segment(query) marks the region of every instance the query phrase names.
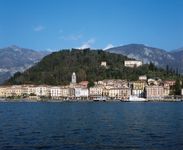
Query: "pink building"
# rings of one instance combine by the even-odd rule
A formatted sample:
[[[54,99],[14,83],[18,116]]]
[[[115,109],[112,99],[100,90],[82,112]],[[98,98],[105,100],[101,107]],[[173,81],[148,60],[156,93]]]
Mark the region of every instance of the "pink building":
[[[164,87],[162,86],[154,85],[152,86],[147,86],[146,89],[146,98],[149,100],[162,100],[164,97]]]

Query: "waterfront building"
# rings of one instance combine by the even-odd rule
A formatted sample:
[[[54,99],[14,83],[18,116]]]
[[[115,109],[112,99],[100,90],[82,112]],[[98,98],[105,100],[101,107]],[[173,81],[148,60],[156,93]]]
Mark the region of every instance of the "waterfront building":
[[[28,91],[28,95],[36,95],[36,86],[34,85],[29,85],[28,87],[27,85]]]
[[[63,86],[60,88],[61,96],[62,98],[66,98],[70,97],[70,88],[68,87]]]
[[[183,97],[183,89],[181,89],[181,94]]]
[[[11,92],[10,96],[12,93],[12,96],[21,96],[23,92],[22,91],[22,86],[20,85],[14,85],[10,87],[11,91]]]
[[[164,91],[164,95],[167,96],[169,96],[172,92],[173,94],[173,87],[175,84],[175,80],[165,80],[164,82],[163,80]]]
[[[35,92],[36,96],[40,96],[39,97],[43,96],[47,97],[50,96],[50,90],[49,86],[45,85],[40,85],[35,87]]]
[[[124,66],[127,67],[134,68],[139,67],[143,65],[142,61],[138,60],[127,60],[125,61],[124,62]]]
[[[75,97],[78,98],[87,98],[89,96],[89,92],[87,88],[75,88]]]
[[[50,92],[51,98],[55,99],[59,99],[61,96],[61,91],[60,86],[53,86],[55,87],[50,87]]]
[[[0,97],[4,97],[2,98],[6,97],[6,91],[8,87],[6,86],[1,86],[0,89]]]
[[[104,95],[102,95],[104,87],[103,85],[95,85],[94,87],[90,87],[89,92],[90,97],[100,97]]]
[[[106,79],[101,81],[100,82],[99,80],[97,84],[105,86],[120,87],[128,87],[128,83],[127,80],[115,79]]]
[[[146,84],[147,85],[146,81],[140,80],[132,82],[132,95],[139,97],[144,97],[145,95],[144,91],[145,89]]]
[[[153,85],[152,86],[148,86],[144,89],[146,89],[146,98],[149,100],[162,100],[164,97],[164,87],[163,86]]]
[[[129,98],[131,94],[131,89],[129,88],[113,88],[109,89],[108,97],[109,96],[110,98],[117,99],[121,99],[125,100],[129,99]]]

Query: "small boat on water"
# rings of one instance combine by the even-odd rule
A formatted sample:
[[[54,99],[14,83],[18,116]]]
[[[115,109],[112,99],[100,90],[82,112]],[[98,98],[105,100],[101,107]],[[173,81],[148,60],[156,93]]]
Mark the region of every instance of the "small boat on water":
[[[92,100],[95,101],[106,101],[106,97],[100,96],[102,97],[97,97],[94,99]]]
[[[131,95],[128,100],[129,101],[137,102],[142,101],[148,101],[144,98],[140,98],[136,96],[132,95]]]

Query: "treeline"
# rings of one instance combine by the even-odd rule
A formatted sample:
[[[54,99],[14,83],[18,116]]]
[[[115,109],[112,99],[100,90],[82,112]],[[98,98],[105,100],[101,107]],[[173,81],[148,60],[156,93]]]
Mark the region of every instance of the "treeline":
[[[45,57],[38,63],[29,69],[22,73],[18,72],[4,84],[37,84],[60,85],[64,85],[69,84],[71,80],[71,76],[73,72],[76,72],[77,78],[77,82],[85,80],[92,81],[96,81],[106,79],[125,79],[133,81],[138,79],[139,75],[145,75],[145,74],[149,77],[159,77],[163,79],[173,79],[182,78],[174,73],[169,73],[165,70],[158,68],[151,63],[149,65],[147,64],[137,68],[132,68],[124,67],[124,61],[130,59],[125,56],[118,54],[109,53],[102,50],[95,50],[85,49],[83,50],[74,49],[70,50],[62,50],[58,52],[55,52]],[[100,66],[102,61],[107,61],[107,67]]]

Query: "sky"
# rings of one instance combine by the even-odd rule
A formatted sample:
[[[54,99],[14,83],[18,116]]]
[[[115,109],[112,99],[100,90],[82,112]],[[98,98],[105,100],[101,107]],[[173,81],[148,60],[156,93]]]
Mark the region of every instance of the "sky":
[[[22,47],[38,50],[48,50],[52,51],[67,48],[84,48],[88,47],[93,48],[104,48],[102,49],[133,43],[144,44],[148,46],[161,48],[167,50],[171,50],[183,47],[183,0],[0,0],[0,47],[6,47],[10,45],[16,45]]]

